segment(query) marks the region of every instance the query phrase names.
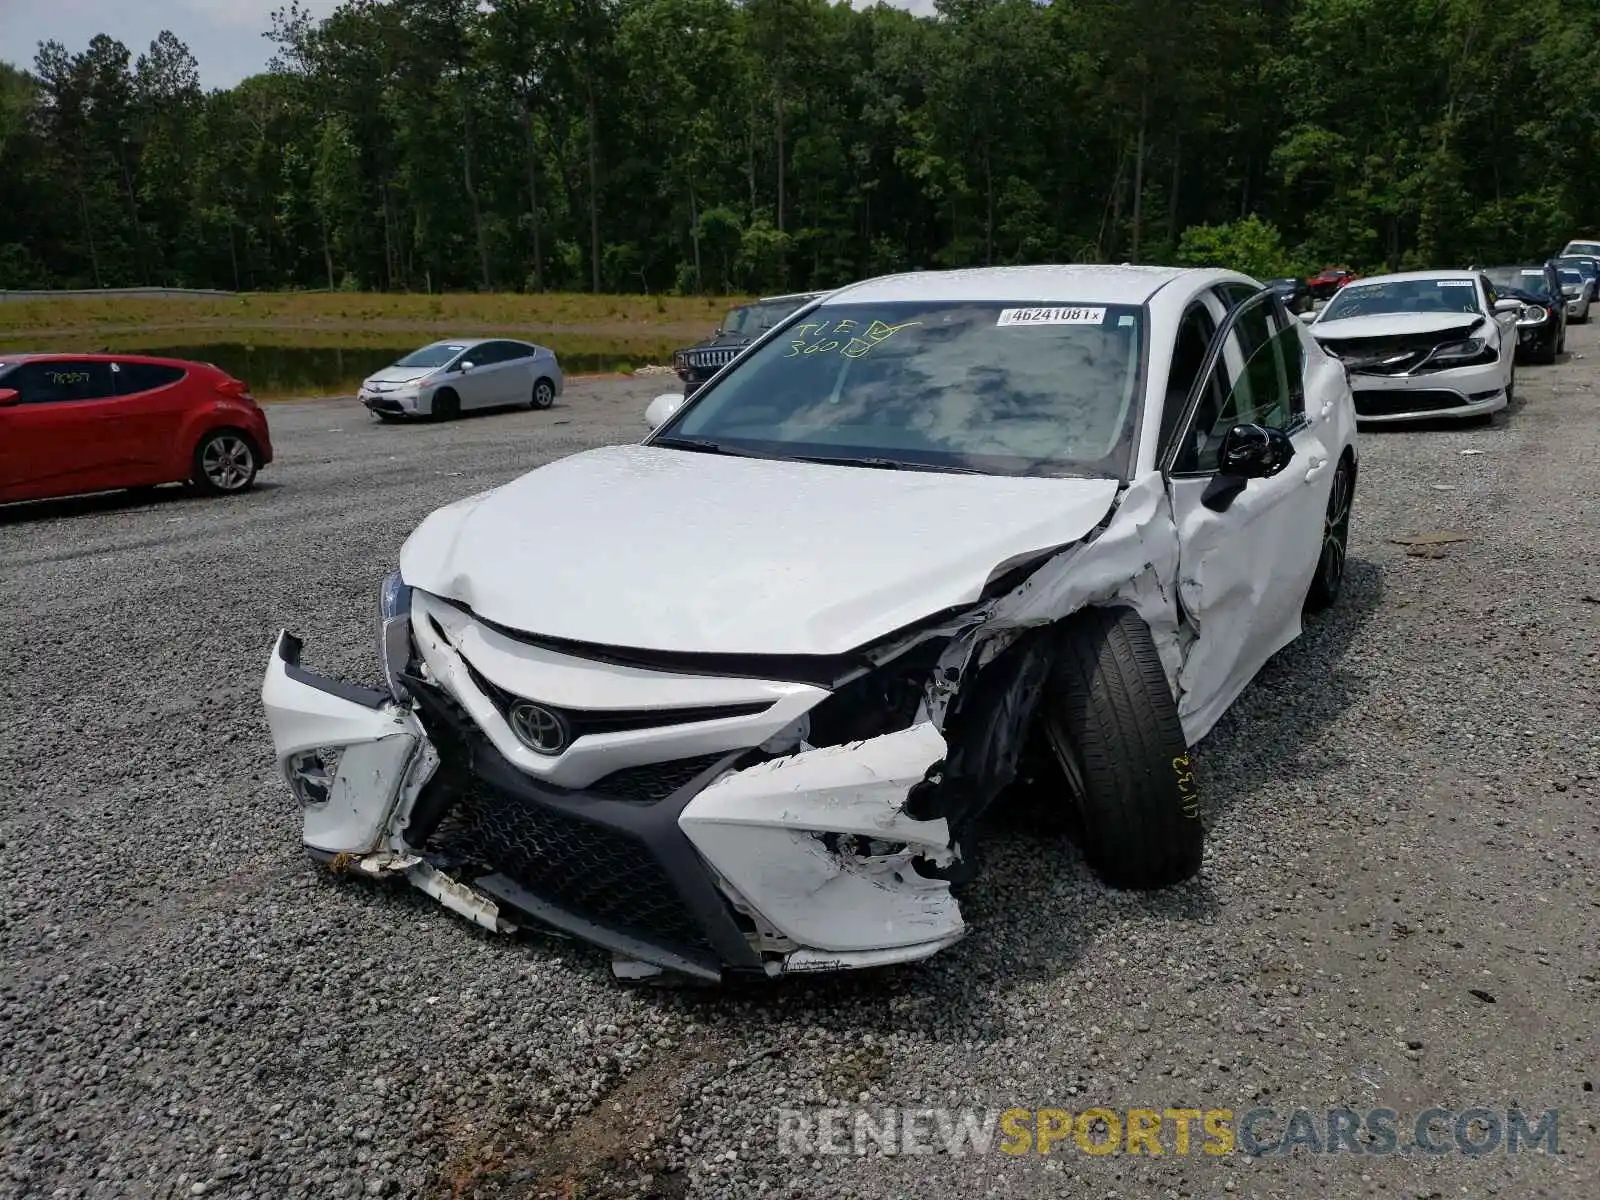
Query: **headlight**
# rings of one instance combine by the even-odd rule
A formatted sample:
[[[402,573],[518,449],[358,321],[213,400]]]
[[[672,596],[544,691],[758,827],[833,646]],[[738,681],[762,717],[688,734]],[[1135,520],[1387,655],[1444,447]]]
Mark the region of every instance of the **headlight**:
[[[1486,346],[1484,339],[1475,337],[1437,347],[1432,357],[1435,362],[1446,362],[1470,360],[1484,353]]]
[[[1550,312],[1544,307],[1537,305],[1524,305],[1519,316],[1518,325],[1535,325],[1540,324],[1547,320]]]
[[[391,573],[384,579],[380,594],[380,656],[386,684],[391,694],[398,700],[406,695],[399,675],[410,662],[412,647],[410,618],[412,589],[404,582],[398,570]]]

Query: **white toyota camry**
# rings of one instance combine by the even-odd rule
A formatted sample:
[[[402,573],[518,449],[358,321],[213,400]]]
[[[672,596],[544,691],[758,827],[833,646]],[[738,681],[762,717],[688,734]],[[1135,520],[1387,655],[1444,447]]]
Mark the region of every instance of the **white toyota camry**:
[[[1203,859],[1200,795],[1189,753],[1273,653],[1300,634],[1303,609],[1330,605],[1340,592],[1358,459],[1347,377],[1270,290],[1235,272],[1137,267],[1050,266],[896,275],[846,287],[800,309],[686,400],[672,393],[652,403],[646,440],[576,454],[432,513],[409,538],[380,594],[381,689],[320,678],[301,664],[301,640],[284,630],[272,650],[262,692],[280,770],[302,808],[304,844],[342,870],[403,879],[490,930],[547,926],[610,949],[619,977],[777,975],[922,959],[963,936],[963,916],[951,885],[975,874],[977,819],[1014,778],[1025,745],[1039,745],[1059,768],[1061,803],[1077,809],[1086,859],[1110,886],[1153,889],[1193,876]]]
[[[1373,422],[1409,421],[1424,418],[1488,418],[1506,407],[1514,386],[1518,323],[1525,306],[1517,299],[1499,297],[1492,282],[1480,271],[1405,272],[1365,278],[1348,284],[1310,321],[1312,333],[1323,347],[1344,363],[1350,375],[1358,419]]]

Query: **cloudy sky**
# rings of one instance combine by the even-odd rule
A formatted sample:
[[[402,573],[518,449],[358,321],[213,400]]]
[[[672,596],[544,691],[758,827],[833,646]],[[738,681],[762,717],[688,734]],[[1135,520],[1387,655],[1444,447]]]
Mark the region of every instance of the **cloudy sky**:
[[[59,40],[73,53],[84,48],[94,34],[103,32],[125,43],[137,56],[162,28],[169,28],[188,45],[198,59],[203,87],[229,87],[240,79],[263,69],[273,47],[262,35],[270,24],[270,12],[286,5],[287,0],[0,0],[0,60],[23,66],[31,65],[39,41]],[[302,0],[303,6],[322,16],[334,8],[338,0]],[[891,0],[914,11],[932,11],[932,0]]]

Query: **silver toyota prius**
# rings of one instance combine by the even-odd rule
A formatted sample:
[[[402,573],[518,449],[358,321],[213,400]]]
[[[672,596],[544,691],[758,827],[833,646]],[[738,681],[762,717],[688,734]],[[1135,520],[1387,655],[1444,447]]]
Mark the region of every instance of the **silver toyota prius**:
[[[357,395],[362,404],[381,420],[390,421],[408,417],[451,419],[465,410],[517,406],[548,410],[563,391],[564,377],[555,353],[548,348],[518,340],[493,338],[444,340],[424,346],[364,380]]]

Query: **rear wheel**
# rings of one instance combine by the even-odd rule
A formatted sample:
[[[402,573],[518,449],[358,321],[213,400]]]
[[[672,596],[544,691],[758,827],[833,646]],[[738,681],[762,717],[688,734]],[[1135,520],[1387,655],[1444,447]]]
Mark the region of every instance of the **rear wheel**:
[[[458,394],[452,388],[444,388],[435,393],[431,402],[431,414],[434,419],[444,421],[455,420],[460,414],[460,402]]]
[[[207,434],[196,447],[193,457],[191,480],[200,491],[215,495],[236,493],[248,489],[253,483],[258,470],[258,459],[255,448],[248,437],[237,430],[221,429]]]
[[[1200,869],[1204,839],[1195,774],[1169,684],[1147,625],[1131,608],[1086,609],[1063,625],[1041,713],[1043,732],[1080,812],[1084,851],[1093,870],[1111,887],[1133,889],[1159,889],[1193,876]]]
[[[1350,520],[1356,473],[1354,464],[1347,459],[1342,459],[1335,473],[1325,514],[1321,548],[1316,571],[1305,601],[1305,609],[1312,611],[1326,610],[1336,602],[1340,594],[1345,573]]]
[[[544,410],[552,407],[555,397],[555,390],[552,381],[547,378],[539,378],[533,388],[531,398],[531,407],[536,410]]]

